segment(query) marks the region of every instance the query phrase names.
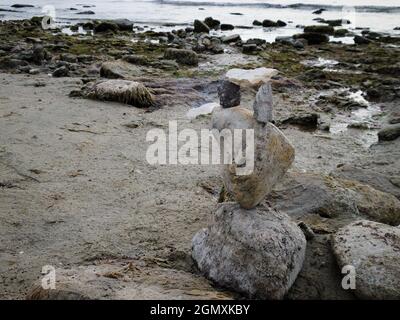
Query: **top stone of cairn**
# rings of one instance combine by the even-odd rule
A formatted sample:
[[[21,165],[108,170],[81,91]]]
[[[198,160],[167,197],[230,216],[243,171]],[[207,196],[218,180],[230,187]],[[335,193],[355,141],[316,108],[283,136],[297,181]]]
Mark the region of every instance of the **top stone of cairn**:
[[[273,76],[278,75],[278,70],[269,68],[262,67],[260,68],[252,69],[246,70],[248,69],[242,69],[234,68],[229,70],[226,74],[226,80],[238,85],[243,88],[246,87],[257,88],[264,84],[269,82]]]

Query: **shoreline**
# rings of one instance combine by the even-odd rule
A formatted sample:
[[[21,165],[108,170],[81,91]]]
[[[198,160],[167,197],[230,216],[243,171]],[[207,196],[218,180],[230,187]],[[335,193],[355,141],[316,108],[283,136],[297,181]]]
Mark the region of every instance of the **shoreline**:
[[[297,150],[295,161],[285,178],[261,204],[286,212],[297,223],[304,222],[316,235],[307,241],[306,256],[302,271],[285,297],[289,299],[354,299],[358,296],[339,287],[341,274],[331,247],[331,237],[341,228],[357,220],[366,219],[397,227],[400,223],[399,138],[383,140],[377,134],[400,123],[399,105],[400,39],[366,32],[358,44],[344,44],[325,42],[310,44],[302,38],[288,38],[276,43],[266,43],[259,39],[244,41],[238,36],[227,38],[185,28],[170,32],[134,32],[133,26],[93,23],[89,30],[98,29],[92,34],[72,35],[41,29],[39,18],[21,21],[1,21],[0,26],[0,160],[1,183],[0,232],[0,299],[46,298],[41,291],[32,296],[32,288],[44,265],[54,265],[60,274],[60,285],[80,295],[103,299],[162,298],[174,299],[178,297],[223,299],[242,298],[238,294],[216,287],[201,275],[191,259],[191,240],[196,231],[207,226],[218,203],[231,199],[221,191],[222,181],[217,166],[150,166],[146,161],[146,133],[153,128],[168,129],[168,120],[177,120],[179,126],[196,130],[209,127],[210,115],[188,120],[186,113],[192,108],[218,101],[217,88],[226,71],[232,68],[251,69],[261,67],[277,69],[280,73],[272,78],[275,110],[275,123]],[[94,84],[115,79],[139,82],[152,93],[155,103],[151,108],[89,98],[87,92]],[[255,92],[243,89],[241,106],[251,110]],[[123,283],[130,285],[140,284],[140,293],[120,289]],[[80,280],[79,287],[69,274],[76,274]]]

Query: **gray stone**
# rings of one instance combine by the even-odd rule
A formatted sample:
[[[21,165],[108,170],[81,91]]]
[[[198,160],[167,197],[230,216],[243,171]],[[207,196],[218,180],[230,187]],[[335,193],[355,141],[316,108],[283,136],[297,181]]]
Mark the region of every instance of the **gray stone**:
[[[269,208],[258,207],[250,210],[245,210],[235,203],[221,203],[216,211],[213,223],[206,229],[200,230],[194,237],[192,241],[192,255],[202,273],[219,285],[239,292],[251,298],[268,299],[282,299],[294,282],[303,264],[306,246],[306,241],[302,232],[297,226],[286,214],[275,211]]]
[[[165,50],[164,57],[165,59],[176,60],[178,63],[190,66],[197,66],[198,64],[198,56],[193,50],[179,49],[169,48]]]
[[[380,141],[389,141],[397,139],[399,136],[400,138],[400,124],[393,124],[395,125],[390,125],[385,127],[378,132],[378,137]]]
[[[62,66],[62,67],[56,69],[52,74],[53,77],[65,77],[69,76],[69,71],[67,67],[66,66]]]
[[[255,101],[253,105],[254,112],[254,116],[257,121],[265,123],[273,121],[273,105],[272,88],[270,83],[266,83],[261,86],[258,91],[256,95]]]
[[[241,40],[241,38],[239,34],[232,34],[234,35],[225,36],[221,38],[222,43],[232,43],[237,42]]]
[[[229,81],[223,80],[221,84],[218,88],[218,93],[220,101],[220,105],[224,108],[229,108],[234,107],[240,105],[241,95],[240,88],[241,87]]]
[[[249,163],[242,163],[240,159],[233,159],[233,163],[225,165],[223,169],[223,178],[226,189],[243,208],[248,209],[252,208],[259,204],[272,189],[275,184],[282,178],[290,166],[294,159],[295,151],[293,147],[281,131],[270,122],[265,125],[258,122],[254,119],[252,112],[241,107],[235,107],[227,109],[222,109],[218,112],[214,112],[212,118],[212,127],[221,131],[224,129],[254,129],[254,160],[251,172],[244,171],[243,166],[246,170],[252,165]]]
[[[197,33],[209,33],[210,29],[205,23],[197,19],[195,20],[194,21],[194,32]]]
[[[362,220],[353,223],[341,229],[334,235],[332,244],[334,253],[340,268],[346,265],[350,265],[354,267],[356,280],[355,294],[362,299],[400,299],[400,229],[375,222]]]

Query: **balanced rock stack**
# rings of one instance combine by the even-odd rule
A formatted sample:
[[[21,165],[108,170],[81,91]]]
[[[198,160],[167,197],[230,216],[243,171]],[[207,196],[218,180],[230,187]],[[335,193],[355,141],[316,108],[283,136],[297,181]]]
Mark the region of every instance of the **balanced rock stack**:
[[[306,240],[301,230],[287,215],[260,204],[273,187],[284,175],[294,160],[294,148],[281,131],[272,124],[272,90],[269,81],[278,72],[274,69],[260,68],[252,70],[231,69],[227,74],[219,90],[221,108],[215,109],[212,116],[212,127],[219,130],[254,129],[254,167],[250,174],[238,174],[238,169],[244,165],[234,158],[231,164],[224,165],[222,174],[226,190],[233,196],[236,202],[227,202],[219,204],[210,226],[199,231],[192,240],[192,255],[200,271],[207,277],[219,285],[241,293],[250,298],[269,299],[282,299],[294,282],[303,264],[306,246]],[[253,107],[254,112],[240,106],[240,88],[250,87],[258,90]]]

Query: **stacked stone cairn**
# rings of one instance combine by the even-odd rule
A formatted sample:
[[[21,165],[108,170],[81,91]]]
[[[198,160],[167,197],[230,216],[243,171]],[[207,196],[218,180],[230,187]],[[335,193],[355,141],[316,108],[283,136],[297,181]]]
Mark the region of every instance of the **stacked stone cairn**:
[[[192,241],[192,256],[200,271],[217,285],[238,292],[247,297],[257,299],[282,299],[291,287],[302,267],[306,248],[306,240],[300,228],[285,213],[277,211],[261,203],[274,186],[284,175],[293,162],[295,154],[294,148],[285,136],[273,123],[273,109],[272,90],[270,82],[271,78],[277,71],[273,69],[259,68],[264,69],[245,70],[235,69],[229,71],[218,90],[221,107],[214,110],[212,117],[212,129],[254,129],[254,169],[250,174],[238,175],[238,168],[243,165],[234,159],[231,164],[223,164],[222,175],[225,188],[237,202],[224,202],[219,204],[213,216],[213,220],[209,226],[197,232]],[[253,107],[254,112],[240,106],[240,89],[248,86],[257,91]]]

